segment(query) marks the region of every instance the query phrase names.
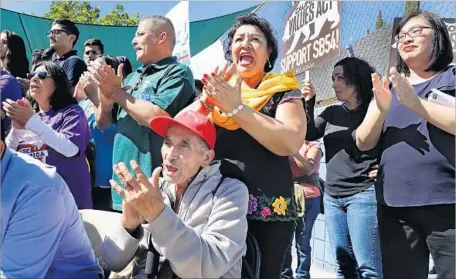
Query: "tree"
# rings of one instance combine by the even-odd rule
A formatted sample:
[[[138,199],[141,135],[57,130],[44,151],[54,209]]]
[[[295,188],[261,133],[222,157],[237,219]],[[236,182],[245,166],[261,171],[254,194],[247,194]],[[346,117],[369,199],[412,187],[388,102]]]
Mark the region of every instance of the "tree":
[[[406,1],[405,10],[405,16],[407,16],[413,12],[417,11],[419,10],[420,2],[418,1]]]
[[[130,16],[129,13],[124,10],[124,6],[120,4],[117,4],[113,11],[101,17],[99,23],[103,25],[112,25],[131,26],[138,25],[140,20],[140,14],[138,11],[134,16]]]
[[[87,24],[115,25],[128,26],[137,25],[140,20],[140,15],[138,11],[133,17],[125,10],[123,5],[117,4],[114,10],[100,18],[100,8],[91,6],[88,1],[52,1],[50,7],[49,11],[44,14],[44,17],[52,20],[59,19],[68,19],[76,23]]]
[[[86,1],[78,2],[80,1],[52,1],[49,11],[44,14],[44,17],[54,20],[57,19],[66,19],[70,20],[74,22],[85,24],[96,24],[100,15],[100,11],[99,7],[93,7]]]
[[[383,27],[384,25],[384,24],[381,11],[380,9],[377,17],[376,26],[376,30],[377,30]]]

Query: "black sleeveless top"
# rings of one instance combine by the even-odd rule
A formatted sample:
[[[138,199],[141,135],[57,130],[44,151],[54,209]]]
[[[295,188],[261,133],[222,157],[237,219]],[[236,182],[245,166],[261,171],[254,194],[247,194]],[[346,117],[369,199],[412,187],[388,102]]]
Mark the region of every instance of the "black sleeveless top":
[[[224,158],[239,161],[242,166],[249,191],[249,198],[248,219],[267,221],[287,221],[297,219],[293,190],[292,175],[287,156],[279,156],[269,151],[242,129],[232,130],[228,130],[221,127],[217,127],[217,139],[215,149],[216,159],[220,159]],[[303,98],[301,92],[297,90],[289,91],[275,94],[271,99],[259,112],[274,118],[278,105],[291,99]]]

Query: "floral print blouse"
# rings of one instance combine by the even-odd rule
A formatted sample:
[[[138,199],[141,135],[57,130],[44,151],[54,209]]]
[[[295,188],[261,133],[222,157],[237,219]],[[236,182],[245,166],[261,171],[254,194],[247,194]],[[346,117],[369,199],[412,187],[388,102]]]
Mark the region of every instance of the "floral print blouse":
[[[269,151],[243,130],[239,129],[231,131],[217,126],[217,140],[215,148],[216,159],[220,159],[225,158],[238,161],[242,163],[249,190],[249,200],[248,219],[267,221],[288,221],[296,219],[296,210],[294,202],[292,175],[287,156],[279,156]],[[297,90],[293,90],[287,92],[275,94],[260,112],[271,117],[275,117],[276,110],[278,105],[289,100],[302,98],[301,92]]]

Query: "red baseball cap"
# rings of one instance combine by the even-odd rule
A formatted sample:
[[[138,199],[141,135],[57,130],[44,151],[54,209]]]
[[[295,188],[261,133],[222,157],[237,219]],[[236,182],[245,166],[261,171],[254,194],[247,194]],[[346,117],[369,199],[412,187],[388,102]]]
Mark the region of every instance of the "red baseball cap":
[[[173,118],[166,116],[159,116],[152,119],[149,126],[155,132],[162,137],[165,137],[168,130],[170,126],[174,124],[179,125],[188,129],[195,133],[203,139],[208,145],[212,149],[214,148],[216,140],[216,131],[214,126],[208,117],[204,116],[204,115],[194,111],[186,111],[181,113],[180,113]]]

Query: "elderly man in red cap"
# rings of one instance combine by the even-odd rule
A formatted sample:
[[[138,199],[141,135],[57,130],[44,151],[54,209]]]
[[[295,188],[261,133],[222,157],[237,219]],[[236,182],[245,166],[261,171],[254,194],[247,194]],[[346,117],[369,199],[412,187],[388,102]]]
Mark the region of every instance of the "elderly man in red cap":
[[[248,192],[242,177],[242,172],[235,162],[225,160],[213,162],[216,136],[215,128],[206,116],[192,111],[186,111],[177,115],[174,119],[169,117],[155,117],[149,125],[156,133],[164,138],[162,149],[163,166],[154,170],[151,178],[146,177],[135,161],[130,162],[134,173],[130,173],[127,167],[121,163],[114,166],[114,171],[125,187],[121,187],[111,180],[111,185],[123,198],[123,210],[120,227],[109,234],[103,241],[102,260],[108,269],[115,271],[123,269],[137,253],[138,248],[143,248],[149,252],[145,269],[159,278],[241,278],[242,257],[246,250]],[[150,263],[151,254],[156,258],[155,265]],[[136,268],[135,274],[145,273]]]

